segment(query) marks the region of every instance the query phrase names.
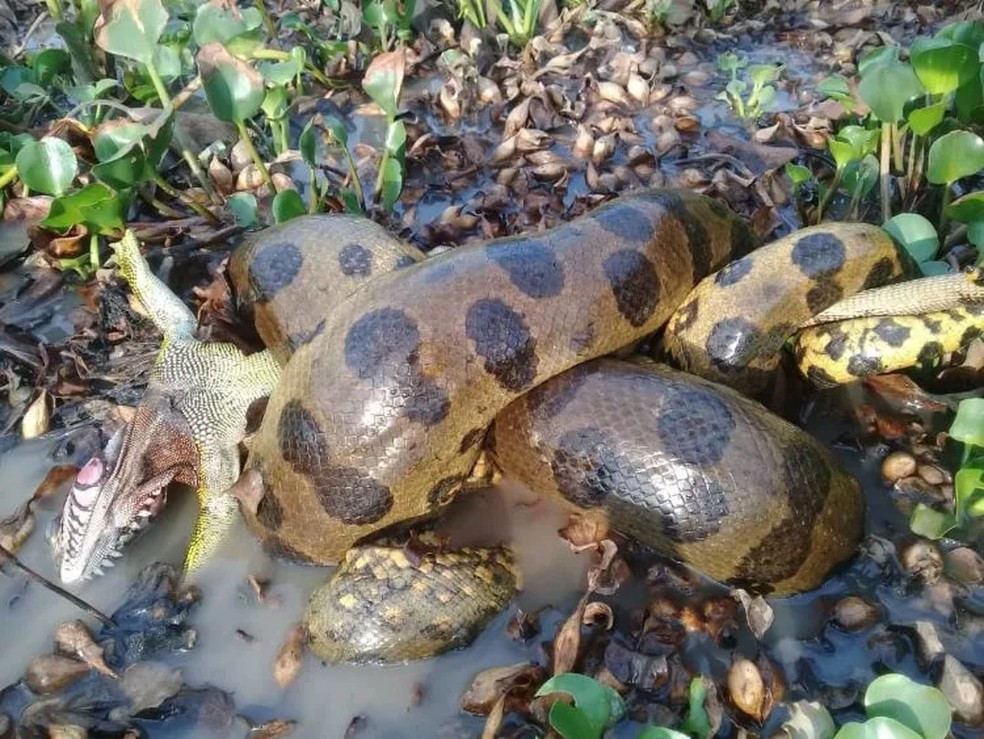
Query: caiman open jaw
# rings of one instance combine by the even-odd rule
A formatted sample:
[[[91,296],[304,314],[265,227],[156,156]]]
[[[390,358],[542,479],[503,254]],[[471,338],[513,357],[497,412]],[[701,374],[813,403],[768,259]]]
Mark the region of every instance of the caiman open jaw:
[[[101,568],[114,565],[113,559],[121,555],[123,547],[148,526],[163,508],[166,498],[166,487],[173,481],[195,486],[197,482],[197,454],[190,430],[182,417],[174,412],[168,399],[154,393],[141,403],[132,421],[115,433],[101,455],[90,459],[79,472],[65,503],[55,541],[56,553],[60,561],[60,578],[65,583],[75,583],[103,573]]]

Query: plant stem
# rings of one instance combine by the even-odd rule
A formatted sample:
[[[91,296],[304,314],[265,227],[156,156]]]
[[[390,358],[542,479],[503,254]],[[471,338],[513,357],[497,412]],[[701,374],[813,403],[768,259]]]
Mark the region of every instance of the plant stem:
[[[317,175],[317,169],[313,166],[309,166],[310,178],[308,212],[312,214],[316,212],[319,198],[318,194]]]
[[[903,134],[897,125],[892,124],[892,137],[894,164],[895,171],[902,172],[905,170],[903,158]]]
[[[260,156],[253,143],[243,121],[236,121],[235,124],[241,138],[247,151],[260,173],[263,180],[270,188],[272,192],[276,193],[276,189],[266,165]]]
[[[882,221],[883,223],[889,220],[891,216],[890,195],[890,154],[891,152],[892,124],[882,122],[881,141],[880,178],[880,196],[882,211]]]
[[[946,183],[944,186],[941,207],[938,230],[941,243],[945,243],[946,237],[946,228],[948,224],[947,208],[951,202],[953,194],[952,189],[952,183]]]
[[[830,201],[840,185],[843,170],[838,168],[835,172],[833,179],[818,206],[816,223],[818,224],[822,221],[823,213],[829,205]]]
[[[263,17],[263,21],[266,28],[267,34],[271,41],[275,41],[277,37],[277,29],[268,9],[265,4],[264,0],[255,0],[255,5]]]
[[[215,216],[202,205],[171,186],[160,174],[155,171],[152,179],[158,187],[170,196],[174,198],[203,218],[208,222],[217,226],[220,222]]]
[[[100,266],[99,241],[99,237],[95,234],[90,234],[89,257],[90,265],[94,273]]]
[[[18,171],[16,166],[11,166],[11,168],[0,177],[0,189],[4,188],[16,179]]]
[[[103,613],[85,601],[52,582],[23,563],[7,548],[0,545],[0,563],[9,562],[23,572],[26,577],[55,593],[109,626],[115,626],[111,619]]]
[[[388,147],[384,147],[383,154],[380,161],[373,196],[374,203],[378,204],[384,183],[385,171],[386,165],[389,159],[390,153]]]
[[[171,98],[162,79],[155,66],[152,62],[148,62],[145,66],[148,74],[154,87],[163,108],[171,105]]]
[[[53,20],[57,22],[63,20],[64,14],[64,9],[60,0],[46,0],[46,4],[49,14]]]

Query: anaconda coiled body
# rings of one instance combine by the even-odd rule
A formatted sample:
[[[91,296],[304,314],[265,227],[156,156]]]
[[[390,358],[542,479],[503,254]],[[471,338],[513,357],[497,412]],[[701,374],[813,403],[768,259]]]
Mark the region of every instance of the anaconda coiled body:
[[[687,371],[754,395],[764,390],[773,378],[781,357],[781,348],[803,323],[841,299],[866,289],[881,286],[908,273],[912,268],[884,231],[869,224],[843,224],[808,227],[774,242],[735,262],[701,282],[674,314],[667,326],[665,347],[676,365]]]
[[[251,447],[248,466],[261,474],[265,491],[255,512],[245,511],[248,524],[275,550],[315,563],[336,563],[353,543],[385,527],[432,514],[451,500],[472,468],[491,420],[511,401],[571,367],[629,345],[659,328],[696,283],[753,246],[746,225],[719,203],[687,191],[641,191],[620,198],[551,231],[463,247],[380,277],[328,313],[318,312],[317,319],[327,318],[315,337],[292,354]],[[300,310],[314,311],[311,299]]]
[[[574,507],[599,515],[614,529],[682,561],[691,563],[716,580],[770,585],[777,594],[817,587],[832,567],[852,554],[860,536],[863,513],[859,487],[816,439],[733,390],[660,365],[601,359],[580,365],[516,400],[497,417],[491,433],[493,456],[499,468],[537,491],[553,494]]]

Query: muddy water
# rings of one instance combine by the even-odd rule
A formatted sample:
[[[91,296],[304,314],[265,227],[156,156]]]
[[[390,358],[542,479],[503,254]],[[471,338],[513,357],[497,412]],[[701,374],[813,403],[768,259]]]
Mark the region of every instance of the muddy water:
[[[478,736],[483,721],[459,713],[458,699],[473,675],[484,668],[543,658],[540,638],[523,645],[505,637],[504,626],[517,607],[532,609],[553,604],[542,622],[547,639],[582,592],[585,564],[555,534],[565,519],[562,513],[512,485],[463,498],[452,510],[447,528],[457,544],[479,544],[505,538],[514,542],[525,577],[525,592],[469,649],[416,664],[393,667],[329,667],[308,656],[298,681],[283,692],[272,678],[271,664],[287,630],[297,618],[309,593],[323,581],[327,571],[269,561],[245,530],[240,531],[198,582],[205,596],[190,620],[200,637],[194,650],[168,658],[191,686],[210,684],[232,693],[239,714],[256,721],[279,717],[299,721],[294,737],[341,737],[354,719],[363,724],[359,737],[443,737]],[[914,644],[906,629],[918,619],[934,623],[947,649],[974,672],[984,666],[984,644],[975,639],[980,621],[965,611],[949,612],[869,558],[863,556],[814,593],[772,602],[777,619],[761,645],[787,678],[787,699],[819,699],[830,705],[839,723],[859,717],[852,700],[875,675],[894,669],[931,682],[916,660]],[[0,577],[0,687],[17,679],[33,656],[50,651],[52,631],[59,622],[80,615],[71,605],[16,575]],[[179,563],[195,511],[191,495],[173,495],[164,515],[108,575],[74,590],[106,613],[118,606],[126,586],[146,563],[157,560]],[[22,443],[0,457],[0,514],[5,515],[39,483],[50,464],[51,442]],[[867,494],[869,531],[888,537],[904,527],[877,478],[877,460],[849,448],[833,447],[841,462],[864,482]],[[832,603],[850,593],[887,607],[888,621],[856,634],[847,634],[829,623]],[[22,551],[23,560],[54,580],[57,573],[41,532],[61,505],[61,494],[42,503],[38,531]],[[685,659],[691,669],[723,679],[731,650],[699,644]],[[824,414],[816,413],[810,429],[829,444],[844,430]],[[241,736],[245,725],[238,723],[225,732],[152,730],[152,736]],[[258,604],[245,581],[250,574],[270,581],[268,602]],[[635,737],[639,727],[622,725],[616,736]],[[738,648],[755,655],[754,643],[742,640]],[[955,725],[956,736],[974,735]]]
[[[545,633],[576,603],[584,580],[585,558],[573,555],[555,532],[565,521],[563,514],[513,486],[470,495],[451,511],[448,531],[456,544],[485,543],[498,537],[513,540],[527,587],[507,613],[499,617],[470,649],[423,662],[397,667],[328,667],[308,655],[298,681],[284,692],[273,679],[271,665],[287,630],[297,619],[310,592],[325,580],[327,570],[270,561],[243,528],[198,582],[205,596],[190,620],[200,637],[191,652],[171,656],[189,685],[210,684],[232,693],[239,713],[255,721],[281,717],[300,721],[293,737],[341,737],[355,717],[365,717],[360,737],[473,736],[481,732],[481,720],[459,714],[458,699],[474,674],[485,668],[524,661],[536,656],[537,646],[516,644],[504,636],[504,626],[517,607],[532,609],[551,604],[557,607],[544,617]],[[18,575],[0,577],[0,688],[18,679],[33,656],[51,650],[51,635],[59,622],[80,616],[72,605]],[[164,514],[107,575],[71,590],[108,614],[119,605],[124,590],[143,566],[158,559],[179,564],[195,512],[192,495],[173,495]],[[51,443],[22,444],[0,457],[0,515],[6,515],[44,478]],[[64,496],[59,494],[42,505],[38,530],[20,554],[23,561],[56,581],[56,568],[44,541],[44,527],[56,513]],[[268,602],[258,605],[245,580],[250,574],[270,581]],[[205,730],[198,726],[185,736],[201,736]],[[241,724],[230,735],[242,735]]]

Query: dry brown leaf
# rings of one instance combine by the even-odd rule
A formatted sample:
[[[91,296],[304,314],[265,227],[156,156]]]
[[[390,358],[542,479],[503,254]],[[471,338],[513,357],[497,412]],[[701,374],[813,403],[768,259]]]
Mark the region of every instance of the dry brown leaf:
[[[20,549],[33,532],[36,522],[32,507],[32,501],[29,500],[21,505],[8,517],[0,521],[0,545],[9,552],[14,553]],[[2,557],[0,557],[0,563],[2,563]]]
[[[553,643],[553,661],[552,674],[555,675],[572,671],[578,659],[581,637],[581,628],[584,618],[584,614],[590,590],[580,600],[574,611],[559,629]]]
[[[737,708],[757,721],[763,720],[763,708],[766,701],[766,688],[762,677],[757,666],[748,659],[736,659],[729,669],[727,680],[728,690],[732,701]]]
[[[279,739],[282,737],[288,736],[296,725],[296,721],[281,719],[275,719],[256,726],[251,729],[248,735],[248,739]]]
[[[42,388],[38,395],[25,412],[22,421],[22,436],[25,440],[37,438],[48,431],[50,423],[50,411],[47,391]]]
[[[463,711],[479,715],[489,715],[500,698],[508,696],[521,703],[528,701],[537,688],[545,678],[545,670],[540,666],[525,662],[509,666],[489,668],[476,675],[472,682],[460,699],[460,705]]]
[[[504,711],[506,696],[504,695],[499,698],[490,712],[482,731],[481,739],[495,739],[504,717]]]
[[[587,604],[583,616],[583,624],[587,626],[595,626],[602,625],[605,631],[609,631],[613,628],[614,622],[614,616],[611,608],[608,604],[597,601]]]
[[[759,595],[753,596],[743,589],[738,588],[731,592],[731,596],[741,604],[745,611],[746,621],[752,633],[756,639],[761,639],[771,626],[774,620],[774,611],[765,598]]]
[[[51,495],[56,492],[64,485],[69,482],[73,481],[79,470],[78,466],[72,465],[57,465],[49,469],[44,479],[35,490],[32,496],[32,500],[41,500]]]
[[[607,523],[599,517],[589,514],[575,512],[570,515],[567,525],[558,531],[558,534],[569,542],[573,551],[581,551],[586,548],[593,548],[608,535]]]
[[[55,634],[55,647],[65,654],[76,658],[93,669],[113,678],[117,677],[116,673],[105,663],[103,656],[103,650],[94,640],[84,623],[80,619],[61,623],[57,628]]]
[[[76,660],[56,655],[46,655],[33,658],[24,674],[24,681],[33,692],[40,694],[50,694],[58,691],[76,680],[89,671],[89,667],[85,664]]]
[[[286,689],[296,678],[300,671],[303,661],[303,651],[308,637],[307,632],[303,624],[297,624],[289,632],[274,661],[273,668],[274,677],[281,689]]]

